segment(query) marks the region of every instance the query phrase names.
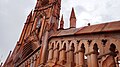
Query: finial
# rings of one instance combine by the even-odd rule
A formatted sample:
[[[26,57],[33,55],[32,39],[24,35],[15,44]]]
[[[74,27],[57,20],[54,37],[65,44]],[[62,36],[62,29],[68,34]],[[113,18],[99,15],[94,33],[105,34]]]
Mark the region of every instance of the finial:
[[[76,18],[75,13],[74,11],[74,8],[72,6],[72,9],[70,19],[73,18],[77,19]]]
[[[64,22],[63,18],[63,14],[62,13],[61,22]]]
[[[64,29],[64,25],[63,14],[62,15],[60,23],[60,29]]]
[[[27,17],[27,19],[25,23],[26,24],[30,22],[32,15],[32,9],[31,11]]]
[[[88,26],[90,26],[90,23],[88,23]]]
[[[32,9],[29,15],[30,16],[32,16],[32,13],[33,9]]]
[[[72,8],[70,19],[70,28],[76,28],[76,18],[74,10],[74,8]]]
[[[27,17],[30,18],[32,15],[32,11],[33,11],[32,9]]]

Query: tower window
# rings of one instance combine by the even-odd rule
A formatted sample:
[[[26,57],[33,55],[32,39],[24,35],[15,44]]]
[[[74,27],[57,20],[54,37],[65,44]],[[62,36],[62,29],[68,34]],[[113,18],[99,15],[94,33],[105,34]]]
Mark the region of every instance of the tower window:
[[[39,19],[37,23],[36,28],[39,29],[41,25],[41,20]]]

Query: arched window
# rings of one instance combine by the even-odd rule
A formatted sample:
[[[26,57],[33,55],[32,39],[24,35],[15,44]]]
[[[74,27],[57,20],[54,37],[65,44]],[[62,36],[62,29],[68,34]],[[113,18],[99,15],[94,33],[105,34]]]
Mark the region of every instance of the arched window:
[[[94,50],[98,52],[98,45],[95,43],[93,47]]]
[[[38,34],[40,32],[41,24],[41,19],[38,19],[38,21],[36,27],[38,30]]]
[[[99,49],[97,43],[95,43],[93,47],[93,49],[95,52],[96,54],[97,52],[97,56],[99,54],[98,49]]]
[[[57,45],[57,49],[59,50],[59,42]]]
[[[41,19],[39,19],[37,23],[36,28],[39,28],[41,25]]]
[[[66,50],[66,43],[64,43],[63,49]]]
[[[54,47],[54,43],[52,43],[52,50]]]
[[[85,50],[84,43],[82,43],[80,48],[82,49],[85,54]]]
[[[73,50],[75,50],[74,43],[72,43],[71,48],[71,50],[75,51]]]
[[[110,46],[109,50],[112,52],[115,52],[116,47],[115,44],[112,43]]]

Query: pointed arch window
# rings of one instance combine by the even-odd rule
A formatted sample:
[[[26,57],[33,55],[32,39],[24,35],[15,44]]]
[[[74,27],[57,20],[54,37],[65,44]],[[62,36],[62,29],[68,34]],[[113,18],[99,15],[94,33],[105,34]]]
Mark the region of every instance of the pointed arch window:
[[[38,21],[36,27],[36,28],[40,28],[41,24],[41,19],[38,19]]]
[[[36,29],[39,31],[37,31],[39,34],[41,26],[42,23],[40,22],[42,22],[40,17],[37,22]]]

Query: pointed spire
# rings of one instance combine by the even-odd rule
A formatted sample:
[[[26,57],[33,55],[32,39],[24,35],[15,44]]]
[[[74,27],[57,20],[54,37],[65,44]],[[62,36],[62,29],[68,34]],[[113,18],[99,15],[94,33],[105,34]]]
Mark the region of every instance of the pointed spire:
[[[30,13],[31,14],[27,15],[31,17],[32,15],[32,11],[33,11],[32,9]]]
[[[62,15],[60,23],[60,29],[64,29],[64,24],[63,15]]]
[[[32,11],[33,11],[32,9],[30,13],[27,17],[26,24],[29,23],[32,16]]]
[[[74,8],[72,8],[70,19],[70,28],[76,28],[76,18],[74,10]]]
[[[74,13],[74,8],[72,6],[72,9],[70,19],[75,18],[76,20],[75,11]]]
[[[63,17],[63,13],[62,15],[61,19],[61,23],[64,23]]]

